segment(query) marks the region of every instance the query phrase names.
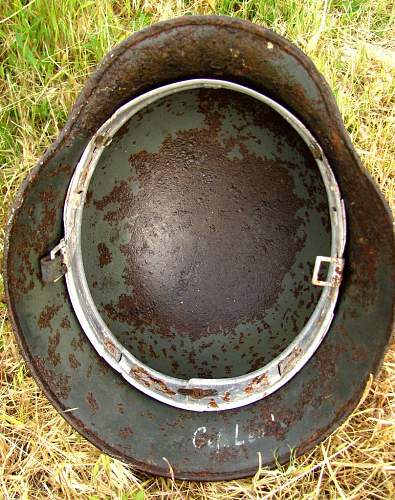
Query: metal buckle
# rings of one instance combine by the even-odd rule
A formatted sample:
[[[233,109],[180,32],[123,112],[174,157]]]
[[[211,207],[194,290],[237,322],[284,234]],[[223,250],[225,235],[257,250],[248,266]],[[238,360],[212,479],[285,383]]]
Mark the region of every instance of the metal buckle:
[[[326,287],[337,287],[340,285],[342,277],[342,273],[344,266],[344,259],[336,257],[317,256],[315,262],[312,279],[312,284],[319,286]],[[328,274],[330,278],[324,281],[319,279],[319,273],[321,266],[322,262],[327,262],[332,264]]]

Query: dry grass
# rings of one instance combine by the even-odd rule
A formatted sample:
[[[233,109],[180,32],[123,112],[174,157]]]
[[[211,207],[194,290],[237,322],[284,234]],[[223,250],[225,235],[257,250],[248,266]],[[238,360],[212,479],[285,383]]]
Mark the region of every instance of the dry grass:
[[[307,52],[327,78],[334,91],[348,129],[365,165],[373,175],[393,208],[395,203],[395,6],[390,0],[313,1],[279,0],[237,2],[233,0],[146,1],[74,0],[1,0],[0,6],[0,187],[3,197],[0,206],[0,223],[3,228],[10,201],[22,179],[57,135],[77,94],[91,69],[113,45],[134,30],[152,22],[184,13],[222,13],[247,18],[272,28],[291,39]],[[389,350],[379,377],[372,382],[358,408],[341,428],[310,453],[275,471],[260,470],[253,478],[237,481],[210,483],[182,482],[142,476],[120,462],[103,455],[72,430],[47,402],[26,370],[13,339],[4,304],[0,304],[0,493],[5,498],[112,498],[116,499],[171,498],[395,498],[395,350]]]

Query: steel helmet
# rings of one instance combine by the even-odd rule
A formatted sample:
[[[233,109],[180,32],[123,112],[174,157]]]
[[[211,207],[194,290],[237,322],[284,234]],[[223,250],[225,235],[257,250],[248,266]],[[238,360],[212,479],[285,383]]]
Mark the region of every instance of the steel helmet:
[[[103,451],[149,473],[167,475],[188,479],[229,479],[254,474],[259,464],[270,466],[288,460],[292,449],[301,454],[332,432],[357,405],[370,373],[377,372],[392,332],[394,295],[395,246],[391,213],[359,159],[349,139],[330,89],[309,59],[290,42],[268,30],[245,21],[220,16],[188,17],[159,23],[131,36],[109,53],[83,89],[60,136],[24,182],[10,215],[5,258],[6,295],[15,332],[28,367],[50,401],[74,428]]]

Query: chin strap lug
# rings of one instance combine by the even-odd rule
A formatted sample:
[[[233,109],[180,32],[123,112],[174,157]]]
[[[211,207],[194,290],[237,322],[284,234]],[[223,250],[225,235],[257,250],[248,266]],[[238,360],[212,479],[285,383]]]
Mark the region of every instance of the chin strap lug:
[[[51,251],[48,255],[40,259],[41,271],[41,278],[44,284],[56,282],[66,274],[67,270],[67,266],[65,260],[65,252],[66,244],[63,238]]]

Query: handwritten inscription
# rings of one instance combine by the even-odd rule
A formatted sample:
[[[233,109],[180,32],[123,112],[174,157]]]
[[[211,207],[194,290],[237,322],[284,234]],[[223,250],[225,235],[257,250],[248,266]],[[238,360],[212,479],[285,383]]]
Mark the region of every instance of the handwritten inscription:
[[[235,424],[233,431],[225,430],[210,432],[204,425],[196,429],[193,435],[192,442],[194,447],[198,449],[206,447],[214,449],[218,452],[222,449],[236,446],[237,447],[242,446],[246,444],[255,442],[255,441],[264,437],[265,433],[263,429],[256,430],[253,432],[244,432],[240,429],[239,424]]]

